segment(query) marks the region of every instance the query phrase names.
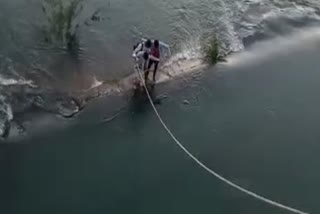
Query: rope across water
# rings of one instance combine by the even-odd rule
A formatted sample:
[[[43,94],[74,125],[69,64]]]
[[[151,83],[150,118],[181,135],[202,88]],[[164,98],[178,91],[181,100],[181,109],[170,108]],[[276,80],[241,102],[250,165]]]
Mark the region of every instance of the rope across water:
[[[136,68],[138,74],[143,84],[143,86],[145,90],[149,101],[156,115],[163,127],[176,144],[195,162],[202,168],[226,184],[256,199],[266,203],[273,206],[277,207],[283,210],[289,211],[293,213],[300,214],[311,214],[291,207],[272,200],[246,189],[240,186],[225,178],[216,172],[209,168],[199,160],[190,152],[189,152],[175,136],[171,131],[163,120],[153,102],[143,77],[139,68]]]

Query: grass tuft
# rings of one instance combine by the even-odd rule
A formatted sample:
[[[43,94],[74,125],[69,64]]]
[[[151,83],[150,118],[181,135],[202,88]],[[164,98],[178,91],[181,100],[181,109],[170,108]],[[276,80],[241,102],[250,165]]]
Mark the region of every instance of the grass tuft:
[[[208,40],[202,45],[202,49],[205,62],[209,63],[210,64],[216,64],[219,60],[219,43],[216,37],[214,36]]]

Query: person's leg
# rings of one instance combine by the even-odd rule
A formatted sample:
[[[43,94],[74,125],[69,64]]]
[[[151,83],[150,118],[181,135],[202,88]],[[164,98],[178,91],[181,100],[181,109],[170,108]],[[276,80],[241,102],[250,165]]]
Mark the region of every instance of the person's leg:
[[[153,78],[154,83],[156,81],[156,77],[155,79],[156,75],[156,74],[158,67],[159,62],[155,62],[154,65],[155,63],[154,67]]]
[[[151,66],[152,68],[153,60],[150,59],[148,65],[148,67],[145,72],[145,81],[149,80],[148,79],[149,74],[150,70]]]
[[[149,72],[150,61],[149,56],[147,52],[144,52],[143,56],[144,62],[143,70],[145,77],[145,82],[148,78]]]

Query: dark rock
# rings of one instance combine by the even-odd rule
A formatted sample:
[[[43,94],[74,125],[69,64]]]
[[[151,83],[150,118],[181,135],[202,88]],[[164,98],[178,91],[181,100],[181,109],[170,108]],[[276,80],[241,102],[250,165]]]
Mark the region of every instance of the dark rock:
[[[96,14],[94,14],[93,16],[92,14],[91,20],[94,21],[100,21],[101,18]]]
[[[34,105],[46,111],[61,115],[62,116],[68,118],[73,116],[76,114],[81,110],[81,106],[79,106],[79,102],[71,97],[69,96],[62,96],[64,95],[59,96],[53,94],[49,95],[50,94],[42,96],[37,96],[34,100]]]
[[[99,14],[100,11],[98,10],[96,11],[95,11],[91,17],[91,21],[100,21],[101,19],[100,15]]]
[[[26,133],[26,128],[21,124],[17,124],[17,129],[19,133],[19,134],[23,134]]]
[[[161,99],[156,99],[152,102],[156,105],[161,105]]]
[[[162,104],[162,100],[166,99],[167,98],[169,97],[165,95],[160,95],[158,96],[154,99],[154,104],[157,105],[161,105]]]
[[[57,103],[57,107],[58,113],[64,117],[69,118],[67,117],[72,117],[80,111],[80,109],[76,102],[72,99],[71,100],[67,100]]]

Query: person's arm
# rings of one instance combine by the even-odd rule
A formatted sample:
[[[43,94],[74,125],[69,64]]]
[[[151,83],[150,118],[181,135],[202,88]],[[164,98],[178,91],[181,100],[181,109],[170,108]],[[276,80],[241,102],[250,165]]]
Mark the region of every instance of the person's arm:
[[[134,55],[138,58],[142,58],[144,54],[144,52],[143,51],[139,51]]]
[[[136,58],[138,53],[139,53],[142,48],[142,44],[141,42],[138,46],[133,52],[132,56],[135,58]]]
[[[150,54],[149,58],[154,61],[159,62],[160,60],[160,50],[155,50]]]
[[[150,55],[149,58],[154,61],[159,62],[160,61],[160,57],[158,58],[152,55]]]

